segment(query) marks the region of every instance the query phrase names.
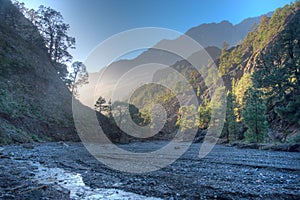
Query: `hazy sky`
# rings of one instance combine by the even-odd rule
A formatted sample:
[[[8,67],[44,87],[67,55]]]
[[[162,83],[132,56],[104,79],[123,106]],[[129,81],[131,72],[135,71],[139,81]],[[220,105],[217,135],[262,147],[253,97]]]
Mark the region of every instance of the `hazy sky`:
[[[24,2],[26,7],[37,9],[39,5],[49,6],[62,13],[65,20],[71,27],[69,34],[76,38],[76,50],[71,52],[75,60],[84,61],[91,50],[95,47],[102,41],[115,34],[129,29],[141,27],[160,27],[172,29],[181,32],[185,32],[190,28],[203,23],[218,22],[224,20],[228,20],[234,24],[238,23],[244,19],[250,17],[258,16],[274,10],[277,8],[290,3],[290,0],[234,0],[179,0],[92,0],[19,0]]]

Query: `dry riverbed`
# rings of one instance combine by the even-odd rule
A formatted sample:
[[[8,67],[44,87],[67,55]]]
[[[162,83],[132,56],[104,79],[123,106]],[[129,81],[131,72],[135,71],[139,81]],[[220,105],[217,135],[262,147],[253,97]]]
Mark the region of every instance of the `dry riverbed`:
[[[81,143],[41,143],[43,144],[5,146],[0,152],[0,199],[132,199],[148,199],[152,200],[159,199],[300,199],[300,153],[294,152],[283,152],[248,149],[240,149],[218,145],[203,159],[198,158],[200,144],[193,144],[183,156],[172,164],[158,171],[136,175],[113,170],[100,163],[89,153]],[[125,149],[135,151],[149,152],[164,146],[166,142],[140,142],[120,146]]]

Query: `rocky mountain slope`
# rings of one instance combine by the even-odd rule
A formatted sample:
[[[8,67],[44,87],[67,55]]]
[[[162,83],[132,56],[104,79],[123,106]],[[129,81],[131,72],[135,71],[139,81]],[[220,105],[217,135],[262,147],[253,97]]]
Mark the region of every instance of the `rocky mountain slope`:
[[[242,139],[246,130],[242,117],[243,108],[247,104],[244,99],[247,89],[255,87],[260,91],[267,91],[264,97],[266,101],[268,121],[272,128],[266,138],[271,139],[277,138],[281,141],[285,141],[288,135],[299,136],[300,115],[296,108],[300,106],[299,77],[299,21],[299,2],[275,11],[272,17],[266,16],[246,20],[235,26],[226,21],[216,24],[206,24],[189,30],[187,34],[199,42],[208,41],[218,47],[205,45],[205,50],[211,55],[211,60],[206,60],[199,65],[209,66],[212,60],[216,61],[228,91],[234,95],[233,115],[237,124],[239,136],[235,137]],[[8,0],[0,0],[0,143],[24,142],[50,140],[78,140],[74,125],[72,114],[72,97],[66,86],[58,76],[54,64],[50,61],[43,43],[43,39],[35,28]],[[80,98],[84,104],[93,107],[94,103],[89,97],[100,95],[113,89],[114,85],[120,76],[134,67],[144,63],[157,62],[170,66],[182,74],[189,82],[197,96],[199,103],[205,103],[197,108],[203,123],[197,126],[204,130],[209,120],[209,103],[210,97],[202,77],[190,64],[178,56],[155,49],[149,49],[133,60],[121,60],[112,64],[98,73],[90,74],[90,84],[81,88]],[[178,102],[170,95],[157,95],[151,96],[151,87],[136,92],[131,100],[146,107],[151,105],[151,101],[145,103],[139,101],[149,94],[148,99],[154,99],[163,104],[166,108],[168,116],[168,122],[162,131],[169,134],[175,130],[179,111]],[[98,113],[98,120],[112,140],[119,143],[126,136],[104,116]],[[154,47],[161,45],[180,45],[180,37],[174,40],[163,40]],[[207,39],[204,35],[215,32],[211,35],[213,39],[222,29],[226,32],[220,40]],[[229,48],[218,49],[222,39],[229,43]],[[259,26],[248,34],[250,27],[260,19]],[[100,75],[103,75],[102,85],[95,89]],[[145,109],[141,108],[144,119],[149,118]],[[196,58],[201,57],[201,51],[191,56]],[[211,72],[209,67],[205,75],[210,79]],[[80,105],[85,110],[91,112],[90,108]],[[238,42],[240,42],[236,47],[230,47]],[[245,38],[239,38],[247,34]],[[174,87],[180,86],[174,83]]]
[[[263,16],[257,28],[250,32],[240,44],[235,47],[228,48],[223,48],[220,58],[215,61],[219,68],[219,72],[223,79],[227,90],[227,116],[225,126],[223,130],[222,136],[228,140],[241,140],[254,142],[253,138],[247,136],[249,128],[248,121],[245,120],[245,110],[253,98],[251,91],[260,94],[259,98],[251,102],[255,106],[266,106],[266,110],[255,114],[254,109],[250,113],[250,119],[256,120],[255,115],[266,116],[266,121],[260,126],[269,126],[264,133],[257,131],[257,135],[261,134],[261,139],[255,141],[268,142],[299,142],[299,137],[300,113],[296,110],[300,104],[299,79],[300,75],[299,62],[299,32],[300,22],[299,1],[276,10],[272,17]],[[206,105],[198,109],[200,118],[210,112],[210,98],[206,87],[202,77],[203,74],[212,82],[214,77],[209,77],[210,72],[210,68],[204,73],[200,74],[194,70],[190,63],[182,60],[171,66],[183,75],[190,83],[196,94],[199,87],[199,102]],[[170,123],[163,131],[167,134],[173,132],[176,120],[178,119],[179,108],[175,106],[173,95],[167,94],[162,98],[169,117],[167,121]],[[144,89],[134,94],[133,101],[139,104],[145,94],[150,94],[154,102],[160,97],[151,91],[151,87]],[[196,125],[205,129],[205,123],[201,123]],[[208,117],[199,121],[209,121],[209,114]],[[151,100],[147,103],[151,105]]]
[[[55,67],[50,61],[47,55],[47,51],[44,47],[43,40],[33,25],[7,0],[0,0],[0,143],[23,142],[49,140],[77,140],[77,135],[74,128],[72,116],[72,98],[70,93],[67,88],[57,75]]]
[[[233,48],[226,50],[224,49],[218,62],[221,74],[228,89],[234,97],[232,102],[233,108],[241,114],[236,114],[239,119],[244,108],[247,104],[247,93],[251,88],[262,93],[262,98],[266,107],[266,115],[270,130],[265,137],[274,140],[284,142],[288,141],[293,142],[299,142],[299,123],[300,116],[297,108],[299,105],[299,56],[300,48],[299,44],[300,10],[300,4],[297,0],[295,3],[276,9],[271,18],[266,16],[262,18],[259,25],[256,30],[248,34],[241,44]]]
[[[92,73],[90,77],[90,82],[93,83],[98,81],[99,77],[101,77],[101,84],[102,90],[98,92],[100,96],[100,94],[104,96],[110,96],[106,94],[114,87],[113,84],[124,74],[135,67],[147,63],[158,63],[166,65],[172,65],[179,61],[183,59],[179,56],[165,51],[159,50],[159,48],[164,47],[169,47],[176,48],[180,49],[184,40],[181,36],[177,38],[172,40],[163,39],[151,48],[147,50],[135,58],[128,60],[121,60],[114,62],[107,66],[98,73]],[[242,41],[249,31],[251,31],[259,22],[262,16],[250,18],[244,20],[238,24],[234,25],[228,21],[224,21],[217,23],[202,24],[196,27],[189,29],[185,34],[192,38],[205,48],[208,48],[208,52],[209,54],[213,53],[212,58],[216,54],[209,50],[216,48],[222,48],[224,42],[226,42],[231,46],[237,45],[238,43]],[[267,14],[267,16],[271,16],[272,12]]]
[[[204,47],[209,46],[214,46],[222,48],[224,42],[228,42],[229,46],[234,46],[241,42],[249,32],[253,30],[259,23],[262,16],[257,16],[259,17],[248,18],[239,23],[235,25],[226,20],[219,23],[202,24],[196,27],[189,29],[185,34],[189,36],[198,42]],[[271,16],[272,12],[266,14],[267,16]]]

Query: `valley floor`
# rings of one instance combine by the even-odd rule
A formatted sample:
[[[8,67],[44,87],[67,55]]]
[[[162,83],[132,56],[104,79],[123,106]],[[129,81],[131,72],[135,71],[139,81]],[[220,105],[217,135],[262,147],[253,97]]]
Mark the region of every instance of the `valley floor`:
[[[0,155],[0,199],[121,199],[176,199],[300,199],[300,153],[288,152],[278,152],[249,149],[239,149],[218,145],[203,159],[198,158],[200,144],[193,144],[183,156],[172,164],[160,170],[154,172],[138,175],[120,172],[110,169],[95,159],[85,148],[81,143],[40,143],[42,144],[5,146]],[[166,142],[143,142],[121,145],[121,147],[131,150],[149,151],[164,146]]]

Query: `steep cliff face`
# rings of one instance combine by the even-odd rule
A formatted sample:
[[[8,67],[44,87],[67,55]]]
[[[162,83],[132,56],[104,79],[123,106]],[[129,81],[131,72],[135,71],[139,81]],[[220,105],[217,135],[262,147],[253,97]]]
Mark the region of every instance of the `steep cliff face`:
[[[292,33],[291,38],[295,42],[293,51],[297,51],[297,46],[299,43],[299,31],[297,27],[299,26],[300,12],[298,4],[295,4],[293,8],[286,6],[283,8],[277,9],[273,17],[267,17],[267,14],[260,22],[258,28],[248,34],[245,38],[240,44],[235,47],[229,49],[227,55],[221,55],[220,59],[216,61],[219,66],[227,69],[223,70],[223,76],[224,76],[226,82],[226,77],[233,79],[239,80],[244,74],[252,74],[256,71],[256,67],[264,61],[262,58],[269,54],[273,54],[279,51],[278,47],[285,48],[286,44],[283,38]],[[284,55],[278,55],[278,58],[282,58],[282,62],[286,61]],[[226,58],[226,61],[222,63],[222,58]],[[275,59],[273,55],[273,60],[275,63]],[[292,26],[294,30],[290,30]],[[283,52],[284,54],[289,52]]]
[[[264,92],[264,98],[267,108],[267,113],[269,125],[273,131],[274,137],[278,137],[281,141],[285,141],[286,135],[299,135],[300,116],[297,107],[299,103],[299,90],[300,80],[299,57],[300,48],[299,44],[300,38],[300,4],[298,0],[295,3],[276,10],[271,18],[267,17],[263,17],[257,29],[247,35],[241,44],[235,47],[223,52],[218,62],[225,84],[230,91],[235,86],[233,94],[242,99],[244,95],[245,87],[253,87]]]
[[[71,95],[67,88],[57,75],[55,67],[50,61],[47,55],[47,52],[43,44],[43,40],[33,25],[7,0],[0,0],[0,143],[23,142],[46,140],[75,140],[78,138],[73,124],[72,113],[72,100]]]

